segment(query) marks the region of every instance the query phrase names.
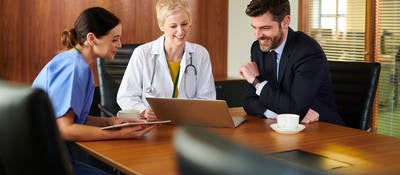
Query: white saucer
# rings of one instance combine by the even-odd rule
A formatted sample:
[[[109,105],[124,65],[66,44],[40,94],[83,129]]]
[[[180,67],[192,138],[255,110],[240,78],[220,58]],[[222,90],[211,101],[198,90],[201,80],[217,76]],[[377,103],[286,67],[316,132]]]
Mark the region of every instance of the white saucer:
[[[294,134],[299,132],[305,129],[305,125],[299,124],[297,128],[293,130],[289,130],[280,128],[278,127],[277,123],[273,123],[275,124],[271,124],[270,127],[275,131],[279,133],[286,134]]]

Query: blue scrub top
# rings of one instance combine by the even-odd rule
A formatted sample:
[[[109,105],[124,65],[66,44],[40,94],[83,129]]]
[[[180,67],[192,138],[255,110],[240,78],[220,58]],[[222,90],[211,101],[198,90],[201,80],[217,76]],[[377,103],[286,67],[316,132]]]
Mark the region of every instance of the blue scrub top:
[[[83,124],[87,118],[89,113],[93,98],[94,90],[95,86],[92,72],[89,66],[85,61],[81,54],[76,50],[69,50],[60,53],[53,58],[41,71],[34,81],[32,87],[42,89],[48,93],[54,109],[56,118],[63,116],[70,108],[75,112],[75,123]]]

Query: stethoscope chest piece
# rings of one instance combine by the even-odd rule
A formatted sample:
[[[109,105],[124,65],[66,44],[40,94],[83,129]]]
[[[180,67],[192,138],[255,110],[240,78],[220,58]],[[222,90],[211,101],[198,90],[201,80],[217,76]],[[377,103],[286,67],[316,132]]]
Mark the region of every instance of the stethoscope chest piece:
[[[146,89],[146,93],[151,94],[155,91],[155,88],[151,86],[147,88]]]

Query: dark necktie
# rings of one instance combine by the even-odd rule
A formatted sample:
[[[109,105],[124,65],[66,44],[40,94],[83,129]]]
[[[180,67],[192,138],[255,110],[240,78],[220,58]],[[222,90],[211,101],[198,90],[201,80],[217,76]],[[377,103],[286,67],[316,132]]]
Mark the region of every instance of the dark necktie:
[[[273,50],[270,51],[271,55],[273,64],[272,66],[273,66],[274,77],[277,79],[278,79],[277,68],[277,53]]]

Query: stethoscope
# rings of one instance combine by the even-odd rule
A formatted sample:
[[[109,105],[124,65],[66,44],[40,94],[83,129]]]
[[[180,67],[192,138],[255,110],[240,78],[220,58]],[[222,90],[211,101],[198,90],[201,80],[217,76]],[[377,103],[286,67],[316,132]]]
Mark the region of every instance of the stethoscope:
[[[196,93],[196,92],[195,88],[193,88],[194,92],[190,94],[192,94],[193,95],[188,95],[188,90],[186,85],[188,81],[187,80],[188,74],[193,73],[195,78],[193,83],[197,83],[197,71],[196,67],[192,64],[192,53],[189,53],[189,64],[187,64],[184,70],[185,76],[184,82],[185,94],[187,97],[191,98],[195,97]],[[155,55],[153,59],[154,61],[153,66],[153,70],[150,83],[150,86],[146,88],[146,93],[151,94],[153,94],[156,90],[153,86],[154,78],[156,70],[156,61]],[[193,86],[195,87],[197,86]]]

